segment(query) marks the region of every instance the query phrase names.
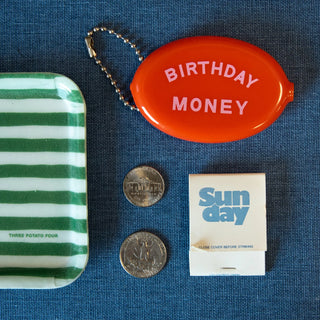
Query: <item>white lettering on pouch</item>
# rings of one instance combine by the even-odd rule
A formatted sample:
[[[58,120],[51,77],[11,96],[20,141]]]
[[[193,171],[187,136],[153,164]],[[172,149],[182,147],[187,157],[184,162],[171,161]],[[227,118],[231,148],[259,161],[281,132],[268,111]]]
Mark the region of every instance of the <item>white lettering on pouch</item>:
[[[246,88],[250,88],[254,84],[260,80],[257,78],[253,78],[252,74],[248,73],[244,70],[238,72],[235,67],[231,64],[225,64],[221,61],[219,64],[214,61],[199,61],[195,62],[188,62],[183,64],[179,64],[177,68],[172,67],[165,70],[164,71],[168,81],[170,83],[176,80],[180,77],[182,78],[191,76],[206,75],[206,74],[213,75],[221,76],[225,78],[233,78],[234,82],[238,82],[242,85],[245,85]]]
[[[188,107],[192,112],[198,112],[202,109],[205,113],[212,112],[210,113],[232,114],[237,112],[241,115],[243,115],[246,106],[249,101],[244,101],[242,102],[238,100],[224,99],[219,100],[217,99],[213,99],[205,98],[204,101],[196,97],[191,99],[188,105],[188,97],[183,97],[179,101],[179,97],[173,95],[173,99],[172,110],[175,111],[187,111]]]

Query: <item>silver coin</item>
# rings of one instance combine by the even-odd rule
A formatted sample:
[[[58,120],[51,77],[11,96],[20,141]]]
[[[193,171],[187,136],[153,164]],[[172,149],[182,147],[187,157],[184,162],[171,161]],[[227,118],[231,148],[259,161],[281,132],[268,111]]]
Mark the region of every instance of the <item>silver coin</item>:
[[[166,263],[167,257],[167,253],[166,248],[163,242],[155,235],[151,233],[147,232],[136,232],[127,237],[124,241],[120,249],[120,261],[123,268],[131,275],[138,278],[147,278],[151,277],[155,275],[162,270]]]
[[[155,169],[151,167],[147,166],[140,166],[133,169],[128,173],[124,179],[123,184],[123,191],[127,199],[134,205],[141,207],[147,207],[152,205],[158,202],[162,197],[164,193],[165,186],[164,181],[160,173]]]

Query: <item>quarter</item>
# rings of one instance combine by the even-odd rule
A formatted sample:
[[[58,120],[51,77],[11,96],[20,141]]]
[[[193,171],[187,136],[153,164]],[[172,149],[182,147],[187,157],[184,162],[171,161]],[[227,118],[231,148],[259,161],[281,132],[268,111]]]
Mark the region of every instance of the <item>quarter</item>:
[[[125,239],[120,249],[120,262],[125,271],[131,275],[138,278],[148,278],[153,276],[162,270],[166,263],[167,255],[166,247],[159,237],[151,233],[142,231],[131,234],[131,235]]]
[[[123,184],[123,191],[128,201],[137,206],[142,207],[147,207],[153,205],[159,201],[162,197],[164,193],[165,187],[164,181],[160,173],[155,169],[149,166],[140,166],[133,169],[128,173],[124,179]]]

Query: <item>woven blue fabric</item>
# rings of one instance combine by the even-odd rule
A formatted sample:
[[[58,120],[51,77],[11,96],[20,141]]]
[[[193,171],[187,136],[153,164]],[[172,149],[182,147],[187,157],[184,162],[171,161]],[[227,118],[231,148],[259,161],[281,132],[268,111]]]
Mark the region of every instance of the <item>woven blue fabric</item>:
[[[319,153],[320,149],[319,127],[320,121],[320,36],[320,4],[317,0],[211,1],[162,1],[156,0],[62,1],[2,0],[0,15],[1,34],[0,59],[0,72],[54,72],[68,76],[78,84],[85,97],[87,105],[88,193],[90,240],[90,258],[85,272],[72,284],[64,288],[53,290],[0,290],[0,319],[6,319],[194,319],[237,320],[320,319],[320,279],[319,275],[320,249],[319,179],[320,175]],[[244,40],[264,49],[280,63],[291,82],[295,83],[295,99],[273,125],[259,134],[241,141],[223,144],[200,144],[178,140],[155,129],[138,113],[127,110],[119,101],[112,87],[87,54],[84,41],[87,30],[100,23],[114,28],[137,43],[145,56],[162,45],[183,37],[199,35],[220,35]],[[267,272],[265,277],[190,277],[188,267],[189,226],[188,211],[188,173],[234,173],[239,172],[266,172],[267,204],[268,250],[266,256]],[[130,234],[139,230],[147,230],[155,233],[163,239],[168,249],[168,264],[158,275],[149,279],[135,279],[122,270],[119,260],[119,249],[123,240]],[[141,164],[153,165],[164,175],[167,188],[164,198],[153,207],[139,208],[132,206],[125,198],[122,192],[123,178],[130,169]],[[114,75],[127,89],[138,65],[136,56],[118,40],[102,36],[97,44]]]

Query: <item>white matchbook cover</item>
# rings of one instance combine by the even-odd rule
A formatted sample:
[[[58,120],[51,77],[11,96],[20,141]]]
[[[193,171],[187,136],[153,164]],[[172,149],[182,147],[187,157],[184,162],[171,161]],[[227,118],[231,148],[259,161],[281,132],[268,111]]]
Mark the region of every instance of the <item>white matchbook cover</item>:
[[[266,239],[266,206],[265,173],[254,174],[197,174],[189,175],[189,198],[190,220],[190,238],[189,259],[191,276],[239,275],[265,275],[265,252],[267,248]]]

